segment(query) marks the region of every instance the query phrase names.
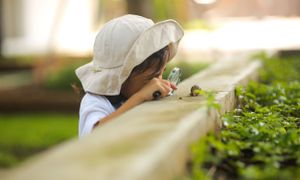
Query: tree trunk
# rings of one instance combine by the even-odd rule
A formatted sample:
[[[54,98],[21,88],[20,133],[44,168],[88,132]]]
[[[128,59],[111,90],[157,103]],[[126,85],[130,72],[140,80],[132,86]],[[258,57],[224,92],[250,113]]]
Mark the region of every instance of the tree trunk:
[[[146,17],[152,19],[153,17],[153,7],[152,0],[126,0],[127,6],[127,12],[130,14],[134,14]]]
[[[3,20],[2,22],[3,14],[3,4],[4,6],[3,1],[4,0],[0,0],[0,61],[1,61],[3,56],[2,55],[3,51],[2,53],[2,47],[3,45],[2,46],[3,38]]]

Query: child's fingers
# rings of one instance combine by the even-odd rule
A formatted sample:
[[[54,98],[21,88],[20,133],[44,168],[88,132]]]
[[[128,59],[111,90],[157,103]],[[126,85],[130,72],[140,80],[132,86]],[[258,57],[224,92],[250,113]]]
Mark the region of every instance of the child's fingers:
[[[177,88],[177,86],[173,83],[169,82],[171,81],[165,80],[162,79],[161,81],[165,84],[172,88],[174,90],[178,89]]]
[[[161,86],[160,86],[162,91],[162,95],[163,97],[168,95],[169,93],[172,89],[171,87],[165,84],[161,84]]]
[[[167,80],[163,79],[160,79],[160,81],[164,84],[169,85],[167,86],[172,86],[170,85],[171,83],[171,82]]]
[[[173,90],[177,90],[177,86],[175,84],[171,83],[170,82],[171,87]]]
[[[161,84],[156,88],[159,88],[155,91],[153,92],[159,91],[161,93],[160,97],[164,97],[167,96],[170,91],[170,88],[163,84]]]
[[[151,99],[156,99],[153,94],[157,91],[161,92],[160,93],[160,97],[164,97],[168,95],[171,90],[172,92],[172,86],[170,82],[166,80],[162,80],[157,78],[153,78],[146,87],[142,88],[145,89],[141,92],[144,92],[148,94],[146,99],[150,100]]]

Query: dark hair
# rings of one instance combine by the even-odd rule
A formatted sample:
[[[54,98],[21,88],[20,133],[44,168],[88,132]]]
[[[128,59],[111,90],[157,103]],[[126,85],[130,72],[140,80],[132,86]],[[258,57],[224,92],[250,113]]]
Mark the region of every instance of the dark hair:
[[[162,66],[165,62],[166,61],[166,57],[168,50],[168,46],[165,46],[165,47],[157,51],[144,60],[143,62],[135,67],[134,68],[132,71],[134,73],[140,73],[145,71],[150,67],[155,66],[156,68],[154,73],[153,71],[153,74],[157,74],[160,70]]]

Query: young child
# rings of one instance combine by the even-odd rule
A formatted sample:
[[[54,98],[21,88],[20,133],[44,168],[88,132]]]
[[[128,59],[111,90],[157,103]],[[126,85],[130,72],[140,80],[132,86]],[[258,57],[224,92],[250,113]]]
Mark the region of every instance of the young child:
[[[80,109],[79,128],[79,137],[89,134],[95,127],[103,124],[109,121],[132,108],[144,102],[167,96],[171,90],[176,89],[176,85],[162,79],[162,74],[168,61],[172,59],[176,53],[178,44],[183,35],[183,31],[179,24],[173,20],[167,20],[154,24],[152,20],[136,15],[124,15],[124,16],[114,19],[106,23],[97,35],[94,44],[94,57],[92,61],[76,69],[76,73],[82,84],[85,94],[81,101]]]

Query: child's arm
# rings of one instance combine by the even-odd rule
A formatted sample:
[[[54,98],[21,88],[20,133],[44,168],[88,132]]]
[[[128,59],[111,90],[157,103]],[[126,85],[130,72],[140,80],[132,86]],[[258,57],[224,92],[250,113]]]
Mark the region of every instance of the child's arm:
[[[172,89],[176,89],[176,85],[173,84],[166,80],[155,78],[150,81],[150,82],[146,84],[143,88],[133,95],[123,104],[115,111],[108,116],[107,116],[96,123],[94,127],[98,125],[101,125],[120,115],[134,107],[146,101],[153,100],[153,92],[158,91],[162,92],[161,93],[161,97],[163,97],[167,96]]]

